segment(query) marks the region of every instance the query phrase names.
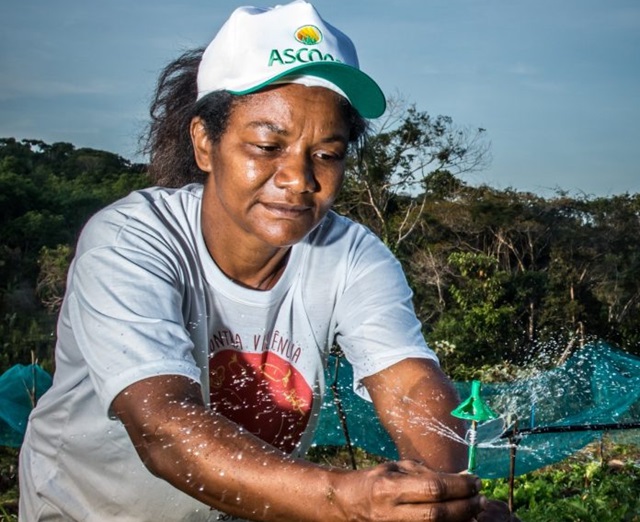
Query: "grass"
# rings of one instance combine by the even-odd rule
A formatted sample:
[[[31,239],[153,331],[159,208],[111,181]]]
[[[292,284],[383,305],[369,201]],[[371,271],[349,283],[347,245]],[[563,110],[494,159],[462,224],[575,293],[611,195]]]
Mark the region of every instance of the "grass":
[[[15,448],[11,448],[0,446],[0,521],[5,522],[17,520],[18,502],[18,456],[19,450]]]
[[[524,522],[640,522],[640,446],[606,443],[602,446],[594,444],[561,463],[516,477],[514,492],[514,511]],[[490,497],[507,501],[509,488],[507,479],[484,481],[485,493]]]

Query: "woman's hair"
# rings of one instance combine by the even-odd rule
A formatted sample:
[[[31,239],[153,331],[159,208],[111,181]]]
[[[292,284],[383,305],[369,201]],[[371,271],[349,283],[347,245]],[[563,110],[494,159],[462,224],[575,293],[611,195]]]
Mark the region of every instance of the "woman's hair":
[[[141,139],[142,152],[149,155],[148,172],[154,184],[169,187],[180,187],[193,182],[204,183],[206,175],[196,164],[190,133],[190,125],[193,118],[197,116],[201,117],[211,141],[215,143],[220,139],[226,128],[233,106],[249,95],[237,96],[224,91],[214,91],[197,102],[197,76],[198,68],[204,49],[200,48],[186,52],[165,67],[159,77],[150,109],[150,121],[147,129]],[[345,98],[341,98],[346,120],[350,127],[349,141],[359,149],[367,128],[367,123]]]

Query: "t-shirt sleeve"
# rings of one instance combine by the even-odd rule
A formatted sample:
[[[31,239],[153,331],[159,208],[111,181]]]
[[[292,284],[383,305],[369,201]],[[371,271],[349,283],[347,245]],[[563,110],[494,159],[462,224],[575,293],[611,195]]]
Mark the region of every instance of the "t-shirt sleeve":
[[[109,246],[93,249],[80,256],[74,263],[70,279],[71,291],[68,296],[70,330],[85,361],[96,392],[107,414],[114,397],[129,385],[148,377],[159,375],[181,375],[200,380],[200,370],[193,356],[193,344],[184,325],[183,312],[183,285],[176,265],[160,255],[138,249]]]
[[[354,369],[354,391],[363,398],[371,400],[361,380],[382,370],[407,358],[426,358],[438,361],[437,356],[427,345],[413,307],[413,295],[400,264],[387,248],[373,234],[368,234],[365,238],[353,246],[344,290],[338,299],[336,309],[336,340]]]

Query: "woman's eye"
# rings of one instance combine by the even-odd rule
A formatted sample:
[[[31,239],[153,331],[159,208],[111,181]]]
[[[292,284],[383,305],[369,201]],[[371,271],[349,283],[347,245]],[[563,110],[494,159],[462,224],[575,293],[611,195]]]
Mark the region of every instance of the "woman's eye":
[[[256,144],[255,146],[260,150],[265,152],[269,152],[269,153],[278,151],[280,146],[268,144]]]
[[[324,161],[339,161],[343,160],[345,156],[344,155],[343,153],[329,152],[318,152],[316,155],[318,158]]]

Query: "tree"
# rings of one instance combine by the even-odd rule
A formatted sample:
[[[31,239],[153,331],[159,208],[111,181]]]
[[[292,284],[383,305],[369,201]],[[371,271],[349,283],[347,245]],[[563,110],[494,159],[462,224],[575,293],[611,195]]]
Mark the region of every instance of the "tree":
[[[47,144],[39,140],[16,140],[12,138],[0,139],[0,342],[6,355],[0,362],[0,372],[3,364],[29,361],[23,357],[33,349],[41,358],[51,354],[53,319],[64,288],[64,280],[71,250],[77,239],[80,229],[91,215],[104,206],[134,190],[149,185],[143,166],[135,165],[113,153],[85,148],[77,149],[70,143]]]
[[[449,255],[449,262],[454,270],[455,279],[448,289],[455,305],[434,324],[431,337],[436,340],[446,341],[450,345],[458,348],[451,353],[456,363],[470,366],[499,363],[504,357],[513,355],[513,339],[518,337],[517,326],[514,322],[516,304],[510,298],[510,274],[500,269],[495,258],[481,253],[457,252]]]
[[[489,144],[485,138],[485,130],[481,128],[471,130],[459,127],[447,116],[433,117],[412,105],[396,100],[391,103],[387,115],[368,137],[360,158],[349,163],[346,174],[343,194],[337,206],[339,210],[372,228],[391,249],[398,253],[401,245],[414,233],[422,218],[429,196],[447,190],[451,193],[455,191],[455,177],[485,167],[489,161]]]
[[[38,263],[40,268],[37,280],[36,292],[42,303],[48,312],[56,315],[59,310],[65,293],[67,272],[73,255],[73,249],[68,245],[59,245],[54,248],[43,247],[39,256]]]

